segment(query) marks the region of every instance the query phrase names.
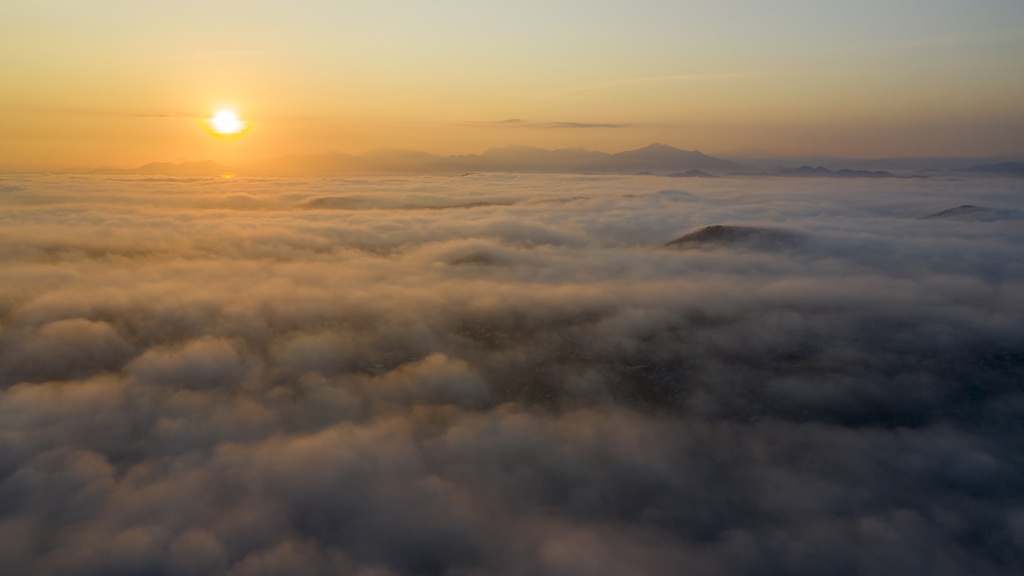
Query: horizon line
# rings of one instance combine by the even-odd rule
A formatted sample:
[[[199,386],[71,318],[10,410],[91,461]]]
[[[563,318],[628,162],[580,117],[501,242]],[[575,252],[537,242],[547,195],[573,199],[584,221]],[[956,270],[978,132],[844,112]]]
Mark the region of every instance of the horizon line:
[[[1024,161],[1024,151],[1007,151],[994,154],[977,155],[955,154],[926,155],[872,156],[833,155],[819,152],[796,154],[779,154],[767,150],[745,151],[741,148],[711,153],[702,152],[699,148],[688,149],[660,142],[653,142],[646,145],[617,152],[610,152],[585,147],[581,145],[552,148],[513,143],[485,148],[481,151],[462,154],[443,154],[412,148],[390,147],[374,147],[355,153],[329,149],[320,152],[298,153],[287,153],[248,162],[227,164],[208,158],[196,160],[152,160],[144,163],[127,166],[102,165],[26,166],[0,166],[0,174],[67,174],[102,173],[115,174],[119,172],[138,170],[154,164],[163,164],[179,167],[197,164],[215,164],[227,170],[250,167],[287,158],[306,158],[331,155],[360,159],[377,152],[410,153],[432,156],[438,160],[481,157],[489,152],[515,148],[534,150],[543,152],[578,151],[610,156],[657,147],[664,147],[683,152],[702,154],[712,159],[758,161],[810,159],[817,157],[827,161],[849,161],[862,162],[881,161],[972,160],[999,159],[1009,161]]]

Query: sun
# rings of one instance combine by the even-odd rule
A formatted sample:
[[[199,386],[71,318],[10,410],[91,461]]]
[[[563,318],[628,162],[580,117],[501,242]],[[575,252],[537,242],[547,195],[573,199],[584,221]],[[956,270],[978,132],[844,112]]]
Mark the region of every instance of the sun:
[[[236,113],[230,110],[220,110],[205,121],[210,130],[216,135],[227,136],[233,136],[238,135],[245,131],[247,127],[247,123],[239,118]]]

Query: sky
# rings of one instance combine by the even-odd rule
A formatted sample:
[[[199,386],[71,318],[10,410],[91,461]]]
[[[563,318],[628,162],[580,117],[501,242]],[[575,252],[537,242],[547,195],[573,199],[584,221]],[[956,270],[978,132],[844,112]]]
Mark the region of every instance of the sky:
[[[228,163],[252,162],[278,155],[338,151],[357,153],[380,147],[417,149],[442,154],[479,152],[494,145],[521,144],[551,148],[577,146],[615,152],[659,142],[710,153],[757,149],[777,154],[818,153],[864,157],[922,155],[981,155],[1024,152],[1024,4],[1013,0],[866,0],[862,2],[650,0],[564,0],[501,2],[384,0],[369,2],[313,0],[6,0],[0,7],[0,167],[132,166],[151,161],[213,160]],[[235,110],[251,126],[243,136],[218,139],[205,130],[201,121],[223,107]]]

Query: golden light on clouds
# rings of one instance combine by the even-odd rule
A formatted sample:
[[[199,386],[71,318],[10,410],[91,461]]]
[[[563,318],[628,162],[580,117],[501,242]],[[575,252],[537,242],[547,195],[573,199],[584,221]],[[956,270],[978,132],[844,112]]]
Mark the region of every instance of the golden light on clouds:
[[[248,122],[241,120],[235,112],[230,110],[218,110],[212,117],[208,118],[205,122],[210,131],[216,135],[221,136],[236,136],[241,134],[248,128]]]

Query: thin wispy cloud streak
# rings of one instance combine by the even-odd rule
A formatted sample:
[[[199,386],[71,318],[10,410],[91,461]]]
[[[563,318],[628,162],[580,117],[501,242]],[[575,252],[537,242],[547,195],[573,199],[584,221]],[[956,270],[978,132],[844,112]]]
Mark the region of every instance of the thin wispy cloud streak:
[[[635,126],[631,124],[611,123],[573,122],[557,121],[559,122],[533,122],[520,119],[507,119],[498,121],[488,121],[472,122],[472,124],[499,127],[532,128],[550,129],[599,128],[623,128]]]
[[[30,114],[58,114],[70,116],[102,117],[115,118],[202,118],[201,114],[171,111],[163,112],[158,111],[136,112],[126,112],[122,110],[116,110],[101,108],[88,108],[27,104],[15,107]]]
[[[624,124],[594,123],[568,122],[550,122],[538,124],[538,127],[547,128],[620,128],[627,127],[630,125]]]
[[[0,567],[20,575],[216,574],[505,575],[1018,574],[1024,565],[1024,276],[1020,181],[996,178],[858,181],[727,178],[685,182],[661,177],[490,174],[450,177],[288,179],[47,176],[0,178],[0,555]]]

